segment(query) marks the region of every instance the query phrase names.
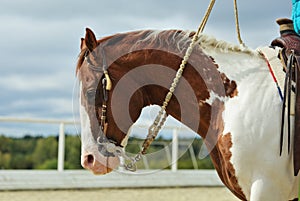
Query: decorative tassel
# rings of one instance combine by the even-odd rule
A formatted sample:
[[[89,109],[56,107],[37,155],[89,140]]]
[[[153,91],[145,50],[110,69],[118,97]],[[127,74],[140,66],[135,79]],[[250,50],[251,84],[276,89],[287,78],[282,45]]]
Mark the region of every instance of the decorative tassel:
[[[109,91],[112,89],[112,82],[109,75],[107,70],[105,70],[104,73],[107,83],[106,81],[106,90]]]

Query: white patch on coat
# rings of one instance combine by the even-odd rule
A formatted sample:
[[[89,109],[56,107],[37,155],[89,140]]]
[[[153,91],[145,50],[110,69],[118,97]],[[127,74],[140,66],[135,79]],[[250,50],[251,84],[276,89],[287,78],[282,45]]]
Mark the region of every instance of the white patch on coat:
[[[213,91],[210,91],[210,95],[209,99],[208,99],[204,102],[210,105],[212,105],[215,100],[218,100],[222,102],[227,102],[225,101],[229,98],[227,97],[221,97]]]
[[[225,110],[223,113],[224,127],[224,134],[231,133],[233,146],[230,151],[232,152],[231,162],[235,170],[238,183],[247,199],[253,201],[270,200],[274,201],[291,200],[297,197],[297,188],[299,177],[294,177],[292,154],[288,155],[287,150],[287,141],[284,142],[284,151],[281,157],[279,156],[280,140],[281,110],[281,101],[275,84],[271,76],[264,59],[257,54],[251,54],[239,52],[225,52],[216,48],[208,47],[203,48],[205,53],[213,57],[219,68],[218,70],[226,75],[230,80],[234,80],[237,84],[238,95],[233,98],[227,99],[225,103]]]
[[[82,145],[80,146],[82,147],[81,152],[81,163],[83,167],[87,159],[88,154],[93,156],[95,160],[92,166],[88,167],[92,170],[94,174],[106,174],[108,170],[107,168],[114,169],[115,169],[120,165],[120,161],[118,157],[106,157],[101,154],[98,150],[98,145],[94,138],[92,133],[91,128],[90,118],[86,109],[82,104],[81,100],[83,99],[81,97],[82,93],[82,84],[80,83],[80,110],[81,132],[81,141]]]
[[[80,115],[81,131],[82,153],[82,155],[87,154],[90,152],[93,152],[95,148],[97,145],[93,137],[91,129],[90,119],[85,107],[82,104],[82,84],[80,81],[80,94],[79,98],[80,110]]]

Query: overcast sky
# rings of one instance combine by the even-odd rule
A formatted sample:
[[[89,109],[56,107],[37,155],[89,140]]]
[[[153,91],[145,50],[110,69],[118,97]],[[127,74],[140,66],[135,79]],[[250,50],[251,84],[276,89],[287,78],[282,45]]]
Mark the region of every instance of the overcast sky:
[[[72,106],[72,93],[74,84],[76,80],[75,73],[76,60],[79,52],[80,38],[84,36],[85,27],[91,27],[99,38],[116,33],[142,29],[172,29],[195,30],[198,26],[209,3],[210,0],[96,0],[78,1],[74,0],[0,0],[0,91],[1,99],[0,116],[46,118],[73,119]],[[291,1],[257,0],[238,0],[240,16],[240,21],[242,37],[247,45],[254,48],[264,45],[268,45],[272,39],[278,36],[278,27],[275,22],[276,18],[283,17],[290,17],[291,9]],[[217,1],[204,33],[212,35],[220,39],[236,43],[236,37],[233,10],[233,0],[217,0]],[[0,122],[0,133],[7,131],[4,124]]]

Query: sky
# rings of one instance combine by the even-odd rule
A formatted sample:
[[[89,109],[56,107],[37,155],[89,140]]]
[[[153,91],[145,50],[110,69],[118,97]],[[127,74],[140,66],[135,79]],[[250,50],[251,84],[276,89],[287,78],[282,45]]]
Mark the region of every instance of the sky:
[[[80,38],[84,36],[86,27],[92,28],[98,38],[122,32],[145,29],[173,29],[196,30],[210,1],[208,0],[122,0],[88,0],[84,1],[68,0],[0,0],[0,104],[0,117],[65,119],[70,120],[79,118],[77,109],[73,106],[73,89],[76,84],[75,68],[80,48]],[[246,45],[253,48],[270,44],[270,41],[278,36],[278,27],[274,20],[281,17],[291,17],[291,1],[257,0],[238,0],[241,34]],[[229,42],[237,43],[234,20],[233,0],[221,0],[217,1],[206,27],[204,33]],[[31,129],[41,133],[46,132],[45,128],[24,124],[0,123],[0,133],[14,133],[17,128],[21,132],[31,132]],[[57,129],[50,126],[48,132]]]

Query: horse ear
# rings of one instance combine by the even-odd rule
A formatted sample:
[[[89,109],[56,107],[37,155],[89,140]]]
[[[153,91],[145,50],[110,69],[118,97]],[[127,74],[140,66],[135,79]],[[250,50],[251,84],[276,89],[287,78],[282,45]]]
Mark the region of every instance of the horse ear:
[[[86,33],[84,41],[86,46],[89,50],[91,53],[96,47],[97,49],[97,41],[95,35],[91,29],[87,28],[86,29]]]
[[[85,47],[86,49],[85,39],[83,38],[81,38],[81,43],[80,48],[82,51]]]

